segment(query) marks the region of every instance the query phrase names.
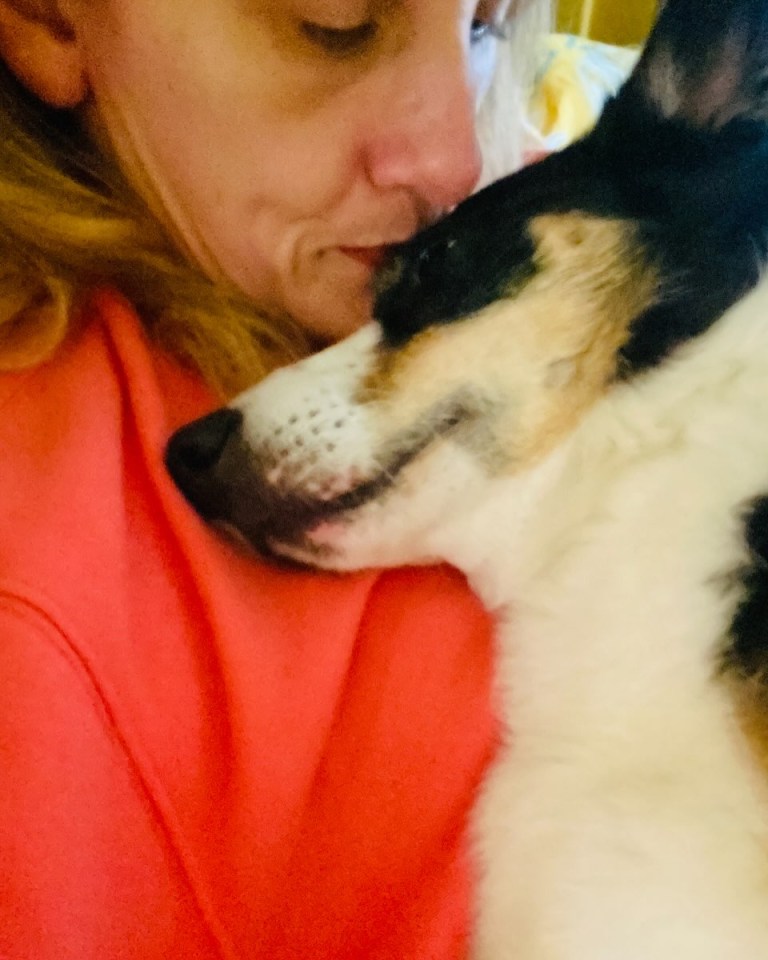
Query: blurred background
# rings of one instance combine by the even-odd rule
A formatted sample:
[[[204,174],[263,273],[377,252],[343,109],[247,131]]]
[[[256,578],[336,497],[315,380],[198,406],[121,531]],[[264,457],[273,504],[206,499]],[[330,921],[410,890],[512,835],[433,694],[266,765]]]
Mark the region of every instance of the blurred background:
[[[600,113],[607,98],[617,90],[633,67],[653,23],[660,0],[556,0],[556,32],[547,36],[543,42],[528,113],[530,128],[524,151],[528,159],[560,149],[590,129]]]
[[[557,0],[557,29],[564,33],[580,35],[606,43],[620,45],[632,45],[641,44],[647,35],[654,17],[657,4],[655,0]]]

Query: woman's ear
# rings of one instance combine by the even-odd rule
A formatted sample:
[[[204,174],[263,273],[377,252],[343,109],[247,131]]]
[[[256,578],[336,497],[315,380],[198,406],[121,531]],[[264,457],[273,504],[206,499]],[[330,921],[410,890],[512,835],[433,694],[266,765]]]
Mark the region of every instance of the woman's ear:
[[[87,84],[81,50],[73,26],[62,14],[57,0],[0,0],[0,56],[23,84],[49,105],[61,108],[72,108],[81,103],[87,94]]]

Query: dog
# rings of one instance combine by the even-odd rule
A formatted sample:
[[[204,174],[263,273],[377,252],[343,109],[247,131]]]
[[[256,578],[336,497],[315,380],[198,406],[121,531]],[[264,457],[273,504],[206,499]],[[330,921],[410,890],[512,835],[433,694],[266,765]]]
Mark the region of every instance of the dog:
[[[447,561],[462,569],[497,622],[497,692],[507,736],[478,800],[474,818],[480,874],[474,956],[483,960],[764,960],[768,955],[768,284],[768,10],[765,0],[667,0],[633,74],[586,137],[569,148],[483,190],[396,251],[378,276],[374,323],[332,348],[275,374],[224,408],[177,433],[167,449],[168,468],[193,506],[265,553],[330,570]]]

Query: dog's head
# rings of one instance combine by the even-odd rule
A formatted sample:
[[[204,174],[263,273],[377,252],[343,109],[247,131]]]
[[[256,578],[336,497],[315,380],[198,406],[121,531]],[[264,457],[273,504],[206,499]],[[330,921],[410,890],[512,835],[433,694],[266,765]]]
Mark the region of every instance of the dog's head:
[[[454,213],[401,247],[379,275],[374,323],[348,340],[294,367],[279,371],[220,411],[179,431],[169,445],[167,463],[179,486],[205,517],[227,523],[257,547],[319,565],[342,568],[432,559],[429,533],[481,494],[490,478],[524,474],[564,440],[587,410],[616,385],[663,363],[682,343],[704,332],[757,281],[764,261],[768,223],[768,5],[762,0],[668,0],[637,68],[590,135],[567,150],[485,189],[462,204]]]

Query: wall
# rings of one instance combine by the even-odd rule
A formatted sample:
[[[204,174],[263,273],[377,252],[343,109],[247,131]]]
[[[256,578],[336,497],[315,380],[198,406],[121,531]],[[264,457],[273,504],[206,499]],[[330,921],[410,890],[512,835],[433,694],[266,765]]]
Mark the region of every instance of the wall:
[[[557,20],[558,29],[564,32],[586,35],[604,42],[622,45],[641,44],[645,38],[655,15],[656,5],[655,0],[559,0]]]

